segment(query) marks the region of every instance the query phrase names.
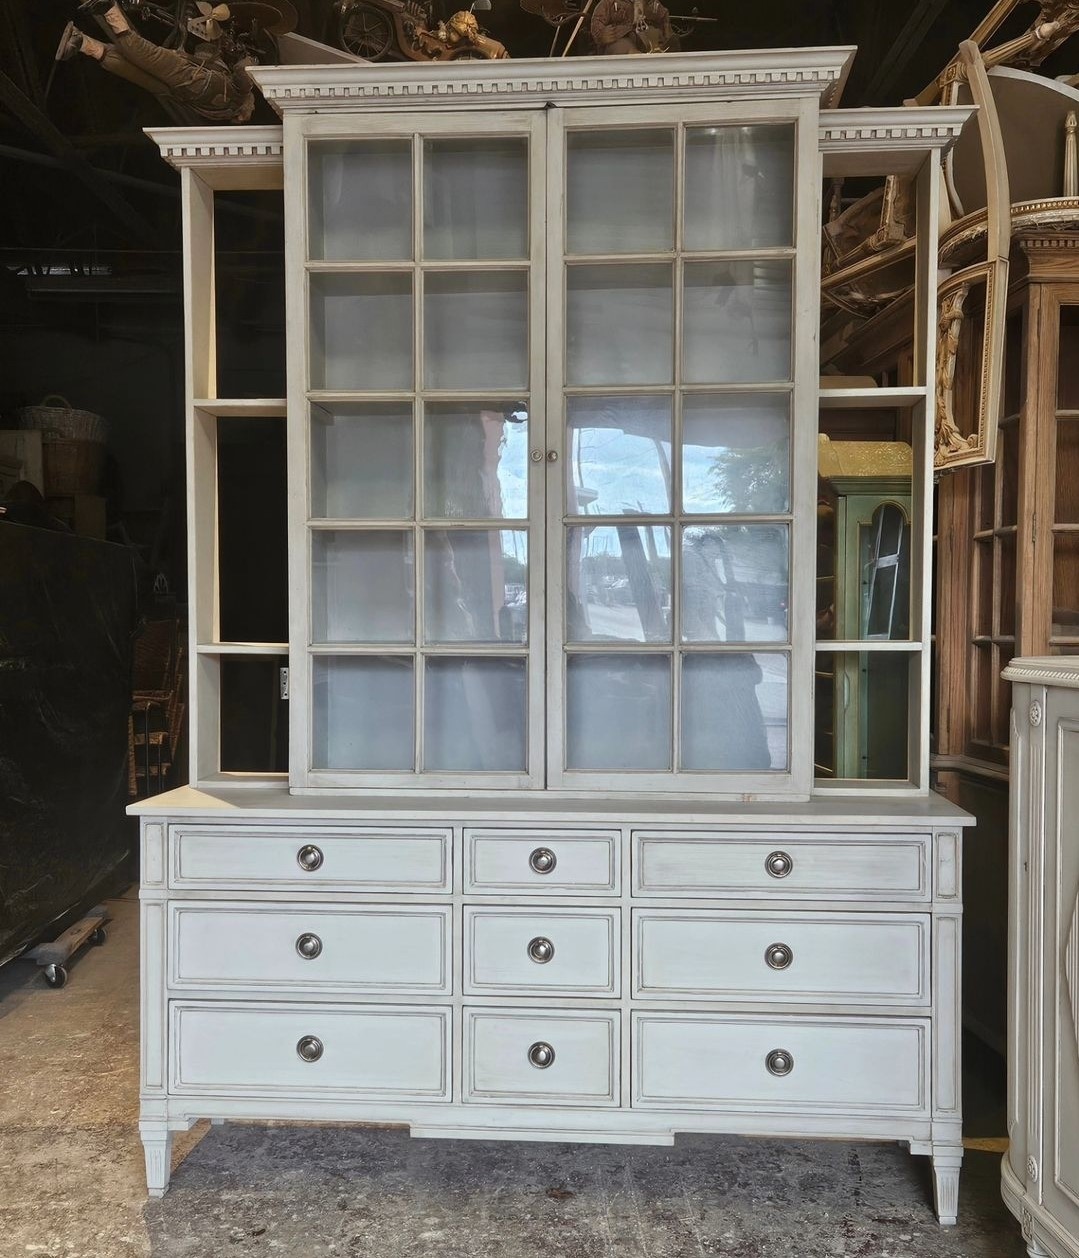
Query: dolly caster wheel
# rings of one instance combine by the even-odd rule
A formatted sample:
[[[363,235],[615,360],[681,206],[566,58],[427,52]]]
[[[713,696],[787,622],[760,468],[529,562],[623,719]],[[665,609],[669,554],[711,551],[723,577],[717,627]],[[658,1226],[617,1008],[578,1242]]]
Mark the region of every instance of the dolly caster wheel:
[[[44,967],[43,974],[44,981],[49,986],[56,989],[62,988],[66,985],[68,978],[68,973],[66,969],[63,965],[55,964],[50,964]]]
[[[103,926],[98,926],[89,937],[90,943],[96,946],[101,946],[106,942],[108,937],[106,928]]]

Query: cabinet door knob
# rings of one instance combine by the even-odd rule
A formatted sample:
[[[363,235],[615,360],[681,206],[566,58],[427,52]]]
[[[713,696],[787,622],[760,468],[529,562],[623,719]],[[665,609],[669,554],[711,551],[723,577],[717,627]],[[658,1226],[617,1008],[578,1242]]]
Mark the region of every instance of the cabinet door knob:
[[[535,1042],[530,1047],[527,1054],[530,1064],[539,1069],[545,1069],[551,1066],[555,1059],[555,1051],[550,1044],[543,1042]]]
[[[555,948],[552,942],[544,937],[535,937],[529,942],[527,950],[530,959],[536,963],[545,964],[551,960],[555,954]]]
[[[549,463],[553,463],[557,462],[559,456],[557,451],[553,449],[547,451],[546,459]]]
[[[536,874],[547,874],[553,871],[557,863],[557,856],[551,849],[544,847],[538,847],[531,852],[529,858],[529,865]]]
[[[317,1037],[312,1035],[308,1035],[301,1038],[296,1045],[297,1054],[303,1061],[311,1063],[319,1060],[323,1054],[324,1048],[322,1041]]]
[[[543,449],[532,449],[530,453],[530,458],[533,463],[541,463],[544,459],[544,454]]]
[[[297,852],[297,861],[301,868],[308,872],[312,872],[322,867],[324,856],[320,848],[314,845],[305,845]]]
[[[319,936],[312,933],[305,933],[300,935],[296,941],[296,951],[303,959],[315,959],[320,955],[323,949],[323,944]]]
[[[768,855],[765,861],[765,867],[767,872],[771,877],[779,879],[788,876],[793,868],[793,859],[788,853],[781,851],[774,851]]]
[[[785,1050],[776,1050],[769,1052],[765,1060],[767,1071],[774,1076],[782,1077],[790,1074],[794,1067],[794,1060],[792,1054]]]
[[[793,960],[793,951],[788,945],[781,943],[775,943],[768,946],[765,951],[765,959],[769,967],[776,970],[784,970],[790,966]]]

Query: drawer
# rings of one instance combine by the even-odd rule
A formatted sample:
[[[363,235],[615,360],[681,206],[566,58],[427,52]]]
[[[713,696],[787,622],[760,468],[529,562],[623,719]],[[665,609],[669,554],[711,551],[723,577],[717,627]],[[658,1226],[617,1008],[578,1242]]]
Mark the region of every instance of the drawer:
[[[276,988],[316,992],[323,988],[362,992],[451,992],[451,911],[450,907],[294,905],[183,901],[170,904],[169,984],[175,988]]]
[[[688,897],[715,892],[752,898],[764,896],[816,900],[929,900],[929,834],[893,835],[854,834],[848,835],[686,833],[635,831],[633,835],[633,894]]]
[[[353,888],[374,891],[451,891],[451,830],[439,829],[256,827],[216,828],[176,825],[170,827],[171,864],[170,887],[182,888],[335,890]]]
[[[620,910],[553,909],[465,907],[465,991],[474,994],[490,994],[512,990],[530,993],[613,996],[620,993]]]
[[[176,1092],[208,1092],[247,1095],[282,1094],[289,1097],[335,1093],[343,1099],[449,1100],[450,1093],[450,1008],[393,1007],[365,1008],[327,1005],[241,1004],[174,1002],[170,1004],[170,1088]]]
[[[888,1113],[921,1114],[928,1112],[928,1021],[885,1019],[764,1018],[636,1012],[633,1016],[633,1106],[672,1109],[724,1109],[794,1111],[839,1111],[879,1116]]]
[[[591,895],[618,894],[620,890],[620,834],[616,831],[564,831],[560,832],[466,829],[464,836],[465,867],[464,882],[466,892],[562,895]]]
[[[769,915],[755,912],[633,909],[634,997],[722,1000],[730,999],[838,1004],[929,1004],[930,917],[917,914],[789,913]]]
[[[464,1010],[465,1101],[565,1105],[616,1106],[620,1099],[620,1018],[617,1012],[565,1011],[542,1015],[525,1010]]]

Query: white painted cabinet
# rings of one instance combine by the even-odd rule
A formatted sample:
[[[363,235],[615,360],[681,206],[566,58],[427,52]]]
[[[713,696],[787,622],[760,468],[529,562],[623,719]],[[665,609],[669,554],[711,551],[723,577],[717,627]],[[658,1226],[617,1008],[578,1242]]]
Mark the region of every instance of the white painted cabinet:
[[[1013,684],[1009,966],[1009,1150],[1004,1159],[1002,1177],[1003,1198],[1019,1220],[1032,1257],[1079,1258],[1079,666],[1073,658],[1016,658],[1003,674]]]
[[[900,1140],[932,1159],[940,1221],[954,1222],[961,1151],[958,1032],[961,812],[927,792],[929,410],[932,396],[937,164],[970,112],[828,110],[851,50],[810,49],[456,65],[273,67],[254,71],[284,127],[153,133],[181,175],[185,213],[191,547],[192,785],[142,803],[142,1128],[151,1194],[168,1186],[170,1133],[202,1117],[400,1122],[421,1136],[669,1143],[682,1131]],[[915,423],[909,639],[825,646],[885,654],[908,675],[909,772],[892,782],[813,782],[813,718],[820,176],[896,173],[914,174],[919,190],[917,382],[903,393]],[[290,628],[288,644],[223,640],[213,498],[219,424],[287,424]],[[217,190],[279,189],[286,221],[288,397],[219,398],[213,317],[213,215]],[[252,657],[271,669],[288,653],[289,773],[239,773],[224,752],[231,670]]]

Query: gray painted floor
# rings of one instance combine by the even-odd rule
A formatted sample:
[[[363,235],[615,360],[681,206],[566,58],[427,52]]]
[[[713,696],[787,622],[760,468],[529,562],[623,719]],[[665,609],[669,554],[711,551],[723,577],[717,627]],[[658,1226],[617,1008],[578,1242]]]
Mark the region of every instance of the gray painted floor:
[[[109,942],[77,959],[67,988],[50,992],[30,965],[14,964],[0,971],[0,1258],[219,1258],[223,1255],[370,1258],[760,1258],[1023,1258],[1017,1228],[999,1200],[999,1153],[969,1151],[963,1174],[958,1228],[939,1230],[932,1215],[927,1165],[895,1146],[686,1137],[671,1148],[420,1141],[396,1131],[330,1127],[202,1124],[176,1141],[173,1187],[162,1201],[146,1202],[137,1132],[137,905],[131,899],[115,902]],[[977,1134],[997,1135],[999,1096],[975,1087]]]

